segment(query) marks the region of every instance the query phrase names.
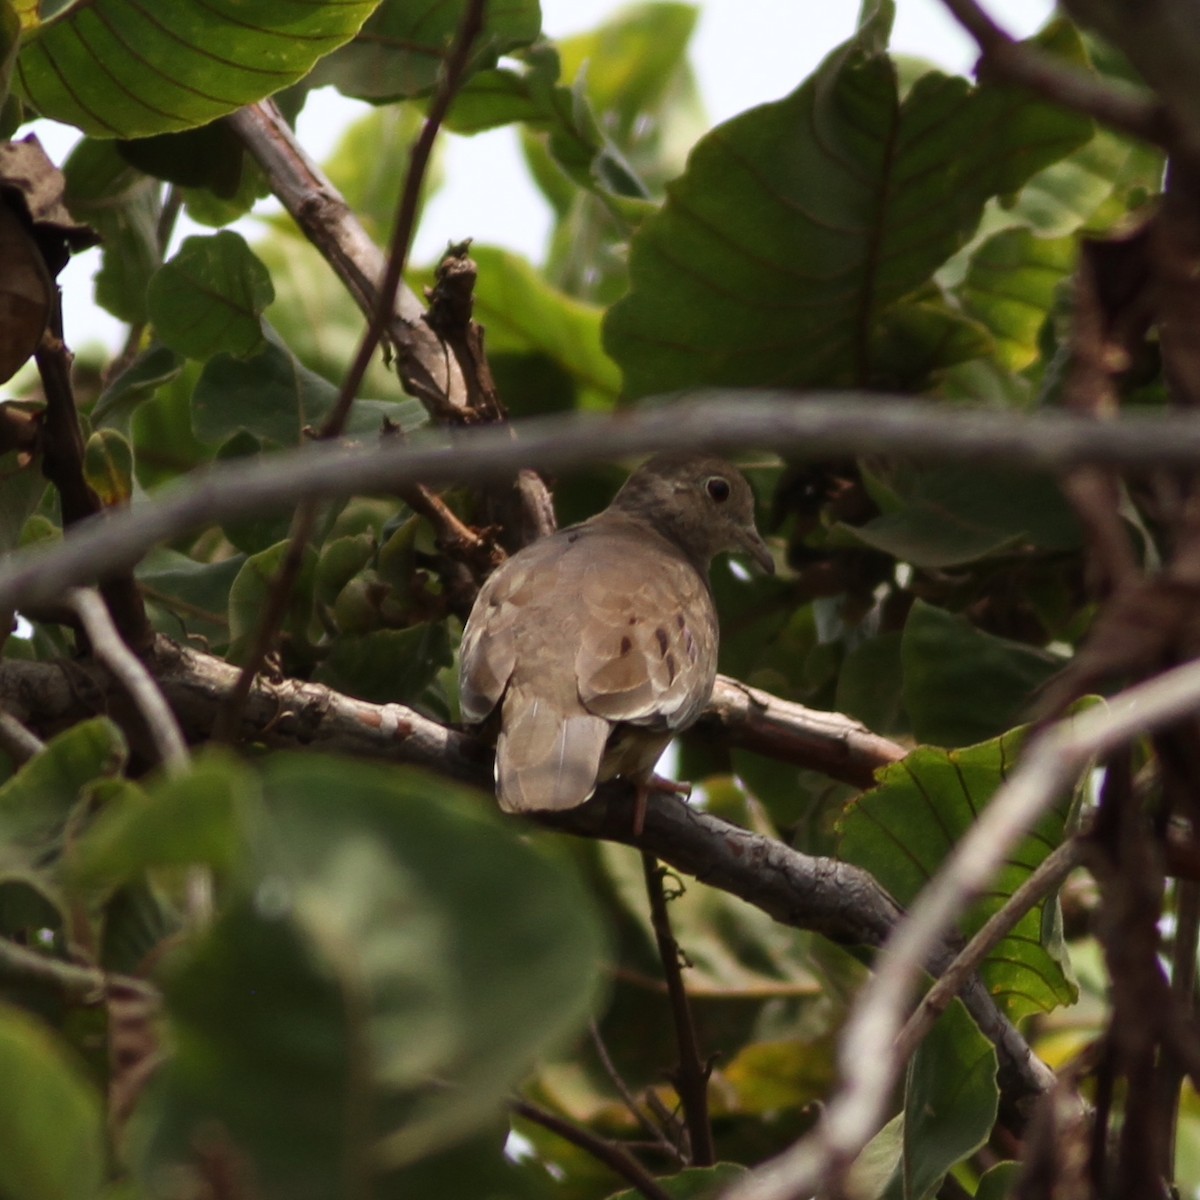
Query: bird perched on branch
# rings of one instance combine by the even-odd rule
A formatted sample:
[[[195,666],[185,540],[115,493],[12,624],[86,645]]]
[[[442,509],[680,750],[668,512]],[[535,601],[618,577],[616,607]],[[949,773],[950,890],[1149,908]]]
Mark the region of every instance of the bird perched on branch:
[[[622,775],[638,787],[637,829],[640,833],[648,790],[685,790],[653,776],[653,767],[670,738],[697,720],[712,693],[717,666],[718,622],[707,575],[712,558],[722,551],[744,551],[770,573],[775,563],[754,524],[754,497],[744,477],[729,463],[705,454],[660,454],[634,472],[604,512],[529,545],[500,566],[481,588],[463,633],[460,664],[460,701],[464,722],[497,730],[495,777],[499,804],[506,811],[566,810],[587,801],[598,782]]]

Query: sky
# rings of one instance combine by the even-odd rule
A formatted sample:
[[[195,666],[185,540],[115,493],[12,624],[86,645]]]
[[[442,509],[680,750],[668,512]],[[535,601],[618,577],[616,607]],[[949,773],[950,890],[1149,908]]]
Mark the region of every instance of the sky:
[[[778,99],[792,90],[855,27],[858,0],[700,0],[691,57],[708,113],[714,125],[753,105]],[[525,171],[514,130],[502,129],[468,138],[449,136],[445,148],[446,183],[427,207],[413,246],[413,261],[432,261],[449,242],[471,237],[480,243],[499,244],[539,261],[550,229],[550,211]],[[976,56],[974,45],[946,12],[940,0],[897,0],[897,17],[891,44],[894,52],[924,58],[948,70],[969,73]],[[61,275],[67,339],[76,349],[96,340],[113,349],[123,341],[123,327],[91,301],[91,278],[99,265],[98,250],[76,257]],[[344,128],[367,108],[325,88],[311,97],[297,124],[300,141],[318,162],[332,150]],[[551,39],[589,30],[626,5],[615,0],[541,0],[544,30]],[[1012,35],[1026,36],[1045,22],[1053,7],[1051,0],[992,0],[991,13]],[[72,130],[38,128],[50,156],[61,162],[73,141]],[[251,217],[236,226],[253,245],[258,225]],[[201,230],[185,222],[177,232],[177,239]]]

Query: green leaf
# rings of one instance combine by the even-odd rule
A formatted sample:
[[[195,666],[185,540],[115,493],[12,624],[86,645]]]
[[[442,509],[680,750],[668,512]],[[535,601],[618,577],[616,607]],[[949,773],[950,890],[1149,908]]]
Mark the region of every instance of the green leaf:
[[[471,254],[479,269],[475,298],[475,316],[486,328],[489,356],[503,395],[509,398],[514,413],[521,415],[557,408],[610,409],[620,393],[620,372],[601,344],[602,309],[572,298],[547,284],[541,274],[520,256],[494,247],[472,247]],[[518,385],[516,379],[529,380],[529,370],[537,364],[543,367],[542,381],[550,383],[549,392],[558,394],[557,401]],[[555,388],[553,372],[563,383]]]
[[[6,103],[10,100],[9,92],[12,80],[12,74],[21,40],[21,22],[10,0],[4,0],[0,5],[0,102]]]
[[[594,1003],[601,945],[591,901],[574,872],[530,843],[526,829],[486,810],[479,797],[431,776],[309,754],[271,758],[264,772],[271,819],[258,840],[263,872],[250,897],[233,905],[204,938],[177,958],[163,983],[175,1057],[161,1079],[144,1174],[188,1158],[197,1134],[216,1120],[254,1169],[256,1188],[264,1197],[323,1197],[370,1189],[370,1173],[411,1162],[491,1123],[507,1092],[541,1054],[578,1029]]]
[[[903,1155],[899,1183],[884,1194],[890,1200],[931,1200],[951,1168],[987,1143],[997,1116],[999,1091],[996,1082],[997,1060],[995,1050],[974,1023],[959,1000],[955,999],[917,1050],[909,1067],[905,1088]]]
[[[131,428],[132,416],[138,406],[154,396],[158,388],[176,379],[183,368],[183,361],[173,350],[159,343],[154,343],[141,352],[131,365],[117,377],[100,395],[90,415],[92,424],[96,428],[108,427],[128,435]]]
[[[127,503],[131,499],[133,488],[133,453],[131,445],[124,435],[113,429],[100,429],[91,434],[85,446],[83,469],[85,479],[104,507],[111,507]]]
[[[151,277],[147,294],[149,314],[162,341],[181,354],[194,359],[207,359],[220,352],[244,356],[259,350],[263,343],[260,315],[275,296],[269,274],[240,235],[228,230],[211,236],[185,238],[180,250]]]
[[[248,357],[219,352],[206,363],[192,395],[193,428],[196,436],[205,442],[224,442],[241,430],[272,446],[298,446],[306,429],[318,427],[337,403],[338,388],[303,365],[270,327],[264,326],[261,346]],[[384,415],[408,431],[425,421],[424,412],[416,401],[398,403],[358,400],[351,411],[348,433],[377,434]]]
[[[403,629],[383,629],[359,635],[343,634],[333,639],[329,654],[314,673],[314,680],[363,699],[379,703],[394,702],[414,703],[442,670],[454,662],[445,621],[430,621]]]
[[[117,725],[102,717],[76,724],[55,737],[0,788],[0,863],[24,864],[38,861],[54,847],[64,824],[88,783],[115,775],[125,763],[128,749]]]
[[[211,652],[220,652],[229,642],[228,601],[233,582],[245,562],[244,555],[236,555],[211,563],[199,562],[177,551],[161,547],[153,550],[139,563],[135,573],[147,603],[149,614],[156,629],[183,642],[191,638],[200,638]]]
[[[410,0],[383,0],[354,40],[324,60],[310,75],[310,86],[334,85],[346,95],[378,103],[424,95],[435,87],[467,7],[466,0],[432,4],[415,4]],[[485,8],[483,29],[472,46],[469,70],[493,66],[500,56],[532,42],[541,30],[541,15],[538,0],[493,0]]]
[[[893,66],[878,44],[878,31],[870,24],[825,60],[814,76],[786,99],[748,111],[710,132],[693,150],[686,173],[670,187],[662,210],[645,221],[632,241],[630,294],[608,313],[605,344],[624,370],[627,392],[634,397],[697,385],[848,385],[872,383],[878,374],[878,323],[893,304],[927,284],[929,275],[972,236],[989,197],[1017,191],[1037,169],[1060,158],[1092,135],[1089,122],[1032,99],[1027,92],[990,85],[973,88],[964,80],[934,71],[919,77],[901,102]]]
[[[1075,238],[1039,238],[1028,230],[1018,228],[1001,232],[984,242],[972,256],[967,275],[957,292],[966,310],[993,333],[1001,363],[1010,370],[1019,371],[1031,365],[1039,356],[1038,336],[1053,309],[1059,292],[1074,269],[1077,252]]]
[[[379,0],[322,0],[297,6],[289,0],[260,0],[249,11],[240,3],[211,3],[206,0],[177,0],[149,11],[123,0],[93,0],[73,5],[42,22],[28,34],[17,61],[16,87],[23,99],[44,116],[77,126],[97,138],[129,138],[194,128],[286,88],[308,74],[315,62],[354,36]]]
[[[47,482],[36,461],[24,461],[16,451],[0,455],[0,552],[15,549],[21,542],[22,533],[28,520],[36,511],[46,490]]]
[[[975,1194],[975,1200],[1008,1200],[1014,1193],[1016,1185],[1021,1173],[1021,1165],[1016,1162],[1001,1162],[987,1171],[981,1179]]]
[[[0,1007],[0,1076],[6,1083],[0,1091],[0,1126],[4,1131],[4,1154],[0,1156],[0,1193],[8,1200],[94,1200],[99,1197],[108,1172],[102,1101],[79,1067],[40,1023],[16,1010]]]
[[[947,746],[969,745],[1015,726],[1027,712],[1039,688],[1064,667],[1063,661],[1046,652],[980,631],[964,618],[918,600],[910,612],[902,635],[901,656],[904,678],[904,701],[918,742]]]
[[[964,564],[1030,546],[1050,552],[1076,551],[1083,541],[1078,520],[1054,478],[1011,469],[960,464],[915,467],[906,463],[878,464],[877,472],[864,471],[866,485],[883,512],[862,525],[837,525],[838,538],[864,543],[916,566],[938,569]]]
[[[949,751],[923,746],[878,773],[879,784],[849,804],[840,821],[839,857],[868,869],[902,906],[909,905],[992,798],[1015,762],[1026,735],[1023,729],[973,747]],[[1056,895],[1034,907],[990,953],[979,974],[1013,1018],[1073,1002],[1077,990],[1069,975]],[[1071,802],[1069,795],[1048,811],[1009,855],[1003,868],[990,882],[987,893],[963,913],[958,924],[964,936],[971,937],[1063,840]]]
[[[76,219],[90,223],[101,236],[101,266],[95,281],[96,300],[111,314],[133,325],[147,320],[147,289],[150,279],[163,263],[158,229],[161,216],[161,185],[129,164],[119,153],[114,143],[85,138],[74,148],[64,167],[66,182],[65,200]]]
[[[723,1162],[704,1168],[689,1168],[671,1175],[655,1177],[655,1184],[672,1200],[714,1200],[725,1189],[730,1187],[749,1173],[748,1168],[740,1164]],[[645,1194],[638,1189],[628,1189],[613,1194],[608,1200],[637,1200]]]
[[[290,547],[290,540],[285,540],[245,559],[232,585],[229,595],[229,628],[231,642],[227,657],[230,662],[240,663],[248,653],[268,610],[275,583]],[[313,574],[317,558],[316,552],[311,544],[304,547],[302,565],[290,594],[280,627],[280,633],[301,644],[306,644],[313,603]]]
[[[151,869],[203,864],[223,874],[232,870],[244,848],[246,823],[252,816],[261,791],[256,777],[241,763],[218,752],[196,760],[180,776],[156,779],[143,788],[129,786],[111,798],[93,823],[73,846],[70,858],[71,878],[85,888],[112,887],[134,881]]]

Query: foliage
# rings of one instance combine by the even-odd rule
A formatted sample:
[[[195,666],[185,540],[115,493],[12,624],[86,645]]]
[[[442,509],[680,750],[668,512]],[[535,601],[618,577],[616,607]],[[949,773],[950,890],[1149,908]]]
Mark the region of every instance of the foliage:
[[[208,745],[168,770],[127,703],[85,720],[68,703],[30,719],[46,745],[25,763],[6,741],[0,781],[0,949],[0,1049],[0,1193],[3,1197],[438,1196],[586,1199],[631,1193],[593,1151],[597,1139],[628,1143],[669,1197],[717,1196],[809,1128],[836,1083],[835,1044],[872,957],[691,878],[668,906],[707,1063],[717,1162],[691,1162],[678,1109],[675,1033],[636,851],[507,820],[450,776],[277,746],[297,717],[282,703],[237,753]],[[889,55],[892,0],[868,3],[855,33],[789,94],[707,129],[686,55],[697,12],[682,3],[640,3],[589,34],[549,44],[534,0],[493,0],[445,123],[462,134],[511,124],[556,221],[544,261],[534,265],[497,246],[473,246],[475,316],[486,328],[489,372],[512,416],[616,413],[693,387],[875,389],[1019,413],[1063,402],[1065,361],[1077,352],[1069,298],[1084,239],[1128,231],[1163,179],[1160,152],[996,77],[974,82]],[[64,167],[66,204],[104,237],[95,300],[131,328],[120,360],[76,364],[80,473],[98,508],[150,505],[215,461],[264,461],[311,438],[334,413],[363,320],[330,262],[285,219],[227,229],[275,185],[222,116],[274,94],[292,114],[326,84],[375,104],[328,167],[367,232],[386,238],[408,149],[442,80],[466,5],[370,0],[175,1],[164,7],[0,1],[13,42],[5,131],[51,120],[84,132]],[[679,765],[710,812],[805,853],[862,866],[901,906],[911,903],[1012,771],[1034,705],[1099,626],[1080,506],[1043,475],[950,462],[932,468],[881,455],[816,465],[764,448],[746,463],[781,570],[769,579],[717,564],[722,672],[792,702],[845,712],[910,751],[860,791],[782,753],[760,754],[699,734],[679,747]],[[479,572],[412,493],[347,497],[294,515],[257,511],[180,535],[105,579],[132,569],[155,631],[237,667],[253,660],[284,573],[292,586],[274,616],[268,678],[328,685],[379,726],[394,703],[452,725],[463,594]],[[957,1000],[914,1056],[887,1123],[850,1170],[861,1197],[1015,1194],[1014,1129],[996,1047]],[[1050,892],[995,947],[979,974],[999,1007],[1055,1065],[1102,1033],[1110,1016],[1095,941]],[[51,445],[0,442],[0,552],[57,540],[75,519],[50,468]],[[404,353],[372,366],[342,434],[359,440],[421,433],[442,418],[408,387]],[[969,939],[1077,828],[1081,798],[1062,797],[958,922]],[[82,701],[64,613],[48,606],[8,639],[1,666],[56,662]],[[1033,39],[1044,60],[1101,82],[1129,68],[1063,17]],[[1167,486],[1121,492],[1122,529],[1147,566],[1168,555]],[[560,520],[602,508],[620,473],[602,466],[554,482]],[[1149,407],[1164,404],[1157,345],[1124,356],[1120,383]],[[440,497],[453,514],[498,544],[496,509],[465,483]],[[33,412],[48,432],[53,398],[29,372],[8,384],[6,413]],[[1200,1125],[1188,1109],[1179,1120],[1181,1191],[1200,1187]],[[84,966],[152,983],[161,1008],[124,985],[80,987]],[[573,1141],[508,1107],[515,1094],[583,1133]],[[212,229],[180,237],[170,226],[181,209]],[[184,714],[193,743],[231,737]],[[622,1087],[661,1134],[651,1150]],[[410,284],[435,287],[436,264],[416,264]]]

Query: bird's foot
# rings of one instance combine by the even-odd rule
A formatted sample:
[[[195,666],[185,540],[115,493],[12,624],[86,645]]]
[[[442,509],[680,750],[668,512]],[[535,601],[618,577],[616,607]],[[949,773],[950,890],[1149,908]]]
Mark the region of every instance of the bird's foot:
[[[675,781],[653,773],[647,779],[635,781],[635,807],[633,831],[636,837],[640,837],[644,828],[650,793],[669,794],[686,801],[691,795],[692,787],[690,783]]]

